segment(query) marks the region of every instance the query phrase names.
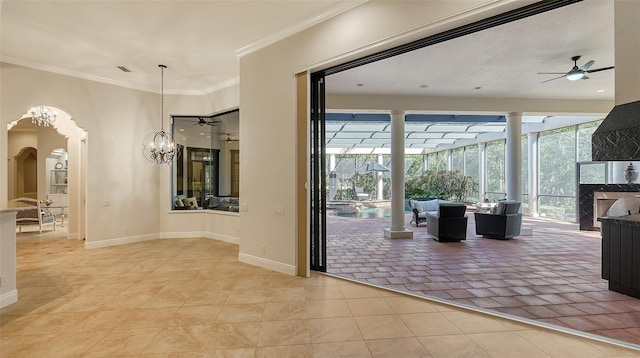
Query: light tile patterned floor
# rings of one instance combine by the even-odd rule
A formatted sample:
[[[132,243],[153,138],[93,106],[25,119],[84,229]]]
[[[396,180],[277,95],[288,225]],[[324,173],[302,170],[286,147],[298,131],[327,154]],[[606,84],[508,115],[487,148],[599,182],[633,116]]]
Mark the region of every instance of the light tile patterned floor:
[[[19,302],[0,311],[0,357],[335,357],[639,357],[640,352],[604,343],[539,328],[318,274],[308,279],[288,276],[237,262],[238,246],[207,239],[179,239],[159,240],[86,251],[81,242],[57,237],[55,232],[41,235],[23,235],[18,240],[18,270]]]
[[[466,240],[459,243],[444,243],[433,240],[427,233],[427,227],[410,225],[414,233],[414,239],[384,239],[383,229],[390,226],[390,218],[362,219],[328,216],[328,273],[427,297],[432,297],[590,333],[635,344],[640,344],[640,300],[608,290],[608,282],[601,278],[601,240],[599,232],[579,231],[577,225],[563,222],[525,217],[522,225],[533,229],[533,236],[521,236],[511,240],[486,239],[475,235],[475,222],[470,211]]]

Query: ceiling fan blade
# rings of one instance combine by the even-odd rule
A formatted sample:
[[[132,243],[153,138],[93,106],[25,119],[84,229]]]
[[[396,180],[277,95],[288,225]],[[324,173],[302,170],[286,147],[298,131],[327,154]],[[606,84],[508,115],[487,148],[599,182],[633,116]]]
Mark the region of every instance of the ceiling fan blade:
[[[613,69],[615,67],[613,66],[608,66],[610,67],[606,67],[590,70],[586,71],[587,73],[591,73],[607,70]]]
[[[563,72],[539,72],[536,74],[559,74],[557,75],[561,74],[564,75],[567,73]]]
[[[594,63],[595,62],[594,60],[590,60],[590,61],[586,63],[582,66],[579,69],[583,71],[587,71]]]
[[[586,74],[580,79],[585,80],[589,79],[589,78]]]
[[[540,83],[544,83],[555,80],[562,78],[566,77],[565,76],[564,74],[561,76],[553,78],[540,82]]]

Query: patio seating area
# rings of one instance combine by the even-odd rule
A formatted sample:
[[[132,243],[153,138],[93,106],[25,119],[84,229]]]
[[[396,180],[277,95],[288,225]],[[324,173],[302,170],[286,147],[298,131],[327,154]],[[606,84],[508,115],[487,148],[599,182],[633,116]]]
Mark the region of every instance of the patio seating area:
[[[469,215],[466,242],[437,242],[427,232],[427,227],[409,225],[412,215],[406,214],[406,226],[414,232],[414,239],[385,239],[382,230],[390,225],[390,218],[358,219],[327,215],[328,273],[413,294],[527,319],[635,344],[640,344],[640,300],[609,290],[607,281],[601,278],[601,240],[599,232],[579,231],[576,224],[541,218],[523,217],[522,226],[534,230],[530,236],[519,236],[509,240],[495,240],[476,235],[474,215]]]

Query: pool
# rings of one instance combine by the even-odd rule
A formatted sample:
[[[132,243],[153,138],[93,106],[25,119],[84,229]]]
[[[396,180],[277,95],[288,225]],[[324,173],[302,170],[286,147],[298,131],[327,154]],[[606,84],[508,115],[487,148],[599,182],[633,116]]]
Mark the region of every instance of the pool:
[[[342,212],[338,211],[333,214],[334,215],[342,217],[360,218],[369,219],[374,218],[391,217],[391,208],[363,208],[359,211],[353,212]],[[405,215],[407,212],[405,210]]]

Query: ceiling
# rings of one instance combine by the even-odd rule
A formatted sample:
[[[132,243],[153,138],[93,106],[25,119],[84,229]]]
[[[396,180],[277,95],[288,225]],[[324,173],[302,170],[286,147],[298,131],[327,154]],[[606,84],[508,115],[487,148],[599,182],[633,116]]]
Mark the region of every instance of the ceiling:
[[[158,64],[169,66],[165,72],[165,93],[204,94],[239,82],[239,61],[235,52],[249,46],[260,46],[281,38],[334,14],[363,2],[350,0],[296,1],[283,0],[252,1],[17,1],[1,0],[1,30],[0,57],[2,61],[159,93],[160,70]],[[132,71],[127,73],[121,71],[117,66],[124,66]]]
[[[614,66],[614,54],[613,1],[588,0],[551,11],[410,52],[328,76],[325,83],[327,93],[354,95],[392,95],[479,98],[565,99],[598,100],[614,99],[614,69],[588,74],[589,80],[570,81],[565,78],[542,82],[562,75],[537,74],[540,72],[568,72],[574,65],[571,57],[579,55],[578,68],[590,60],[596,61],[590,69]],[[505,120],[482,119],[464,120],[457,116],[441,116],[441,120],[406,121],[405,126],[405,152],[413,154],[426,153],[453,147],[503,138],[506,127]],[[343,121],[328,121],[326,134],[328,153],[390,154],[390,128],[388,114],[386,122],[368,121],[363,113],[349,113],[355,119]],[[525,114],[523,118],[523,133],[551,129],[601,119],[597,116],[533,116]],[[331,117],[340,111],[329,109]]]
[[[0,56],[2,61],[159,93],[159,63],[169,66],[165,73],[165,93],[202,94],[237,83],[239,76],[238,51],[248,47],[259,47],[363,2],[359,1],[99,1],[6,1],[2,3]],[[537,72],[568,72],[573,65],[572,56],[581,55],[578,66],[594,59],[592,69],[614,65],[613,20],[613,1],[589,0],[326,77],[327,93],[507,98],[576,99],[614,99],[614,70],[592,73],[589,80],[569,81],[563,78],[544,83],[539,82],[555,77]],[[440,131],[439,138],[427,138],[422,144],[428,150],[469,138],[473,132],[476,139],[505,127],[503,122],[486,124],[487,131]],[[359,129],[356,123],[344,123],[344,128],[327,131],[347,148],[362,147],[362,137],[372,124],[362,122]],[[414,145],[415,134],[407,133],[408,148]],[[126,66],[131,72],[122,72],[117,66]],[[466,127],[478,129],[478,123]]]
[[[580,54],[579,67],[591,59],[595,61],[591,69],[614,66],[614,44],[613,1],[588,0],[441,43],[329,76],[326,80],[326,90],[330,93],[370,94],[510,98],[597,99],[614,99],[614,70],[598,72],[589,75],[589,80],[570,81],[564,78],[544,83],[539,82],[558,76],[537,74],[540,72],[568,72],[574,64],[571,58]]]

